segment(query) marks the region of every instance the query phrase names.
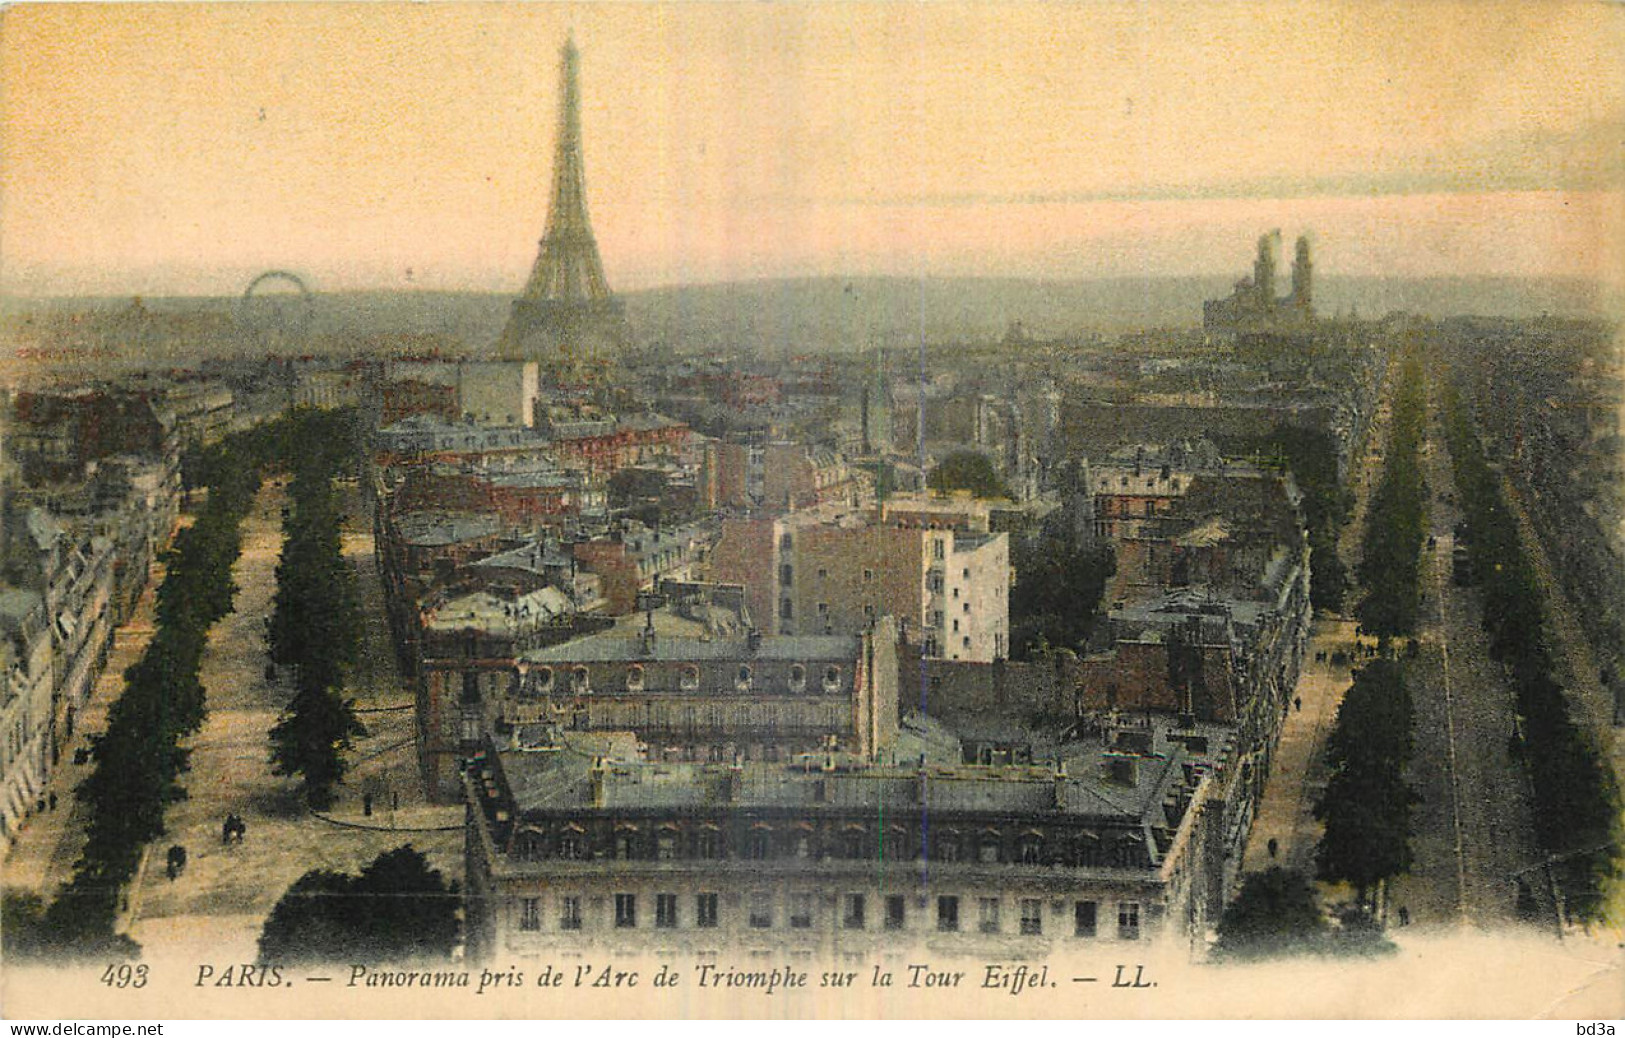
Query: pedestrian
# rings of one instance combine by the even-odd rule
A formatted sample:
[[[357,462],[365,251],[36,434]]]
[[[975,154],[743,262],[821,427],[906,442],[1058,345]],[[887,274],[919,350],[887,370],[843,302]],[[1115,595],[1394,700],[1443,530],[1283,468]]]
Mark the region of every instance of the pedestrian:
[[[373,813],[373,795],[369,792],[364,794],[363,799],[363,812],[365,817],[371,817]]]
[[[1401,906],[1398,911],[1400,923],[1402,927],[1409,925],[1410,919],[1410,915],[1407,907]]]
[[[1296,711],[1301,712],[1302,702],[1301,696],[1294,697],[1294,707]]]
[[[1279,847],[1277,839],[1272,837],[1267,841],[1267,850],[1269,855],[1272,859],[1277,857]]]
[[[51,791],[48,796],[48,809],[53,812],[54,812],[57,806],[57,794],[53,791]]]

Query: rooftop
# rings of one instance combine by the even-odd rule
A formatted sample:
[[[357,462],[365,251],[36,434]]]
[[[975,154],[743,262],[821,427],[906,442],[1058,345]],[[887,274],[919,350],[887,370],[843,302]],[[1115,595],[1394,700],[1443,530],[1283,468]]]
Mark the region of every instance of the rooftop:
[[[517,813],[593,809],[680,809],[725,805],[735,809],[789,809],[800,813],[866,811],[885,805],[936,812],[1088,818],[1119,825],[1169,827],[1164,804],[1192,786],[1200,773],[1219,768],[1229,748],[1228,729],[1210,725],[1193,738],[1158,739],[1152,752],[1137,752],[1112,741],[1112,733],[1098,733],[1061,745],[1057,757],[1037,763],[987,765],[923,761],[890,754],[877,763],[839,752],[804,754],[784,762],[693,763],[648,761],[634,739],[583,741],[574,733],[541,728],[519,734],[496,752]]]
[[[499,519],[494,516],[462,513],[421,511],[402,514],[396,520],[402,542],[417,547],[436,547],[476,540],[497,534],[502,527]]]

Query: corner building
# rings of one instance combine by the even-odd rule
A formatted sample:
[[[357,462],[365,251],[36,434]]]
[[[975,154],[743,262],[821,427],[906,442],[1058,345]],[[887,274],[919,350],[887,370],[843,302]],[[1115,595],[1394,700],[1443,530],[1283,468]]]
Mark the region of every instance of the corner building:
[[[573,739],[567,733],[531,731],[474,759],[467,772],[468,947],[472,958],[683,953],[740,960],[769,957],[826,962],[921,946],[939,954],[1038,955],[1103,943],[1183,939],[1213,926],[1222,907],[1223,835],[1236,806],[1227,730],[1212,726],[1177,730],[1140,720],[1069,742],[1029,748],[1022,758],[1054,754],[1046,763],[965,765],[957,740],[927,720],[905,727],[892,748],[875,757],[825,751],[778,762],[664,763],[643,758],[630,737]]]

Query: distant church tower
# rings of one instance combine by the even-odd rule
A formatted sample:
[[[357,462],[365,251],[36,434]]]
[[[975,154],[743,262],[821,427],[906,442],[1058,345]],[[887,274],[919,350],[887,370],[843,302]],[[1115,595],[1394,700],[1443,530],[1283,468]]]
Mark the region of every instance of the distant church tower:
[[[552,194],[545,232],[530,277],[520,297],[514,301],[500,347],[504,357],[538,361],[564,382],[583,382],[628,343],[629,333],[622,302],[611,294],[588,218],[581,140],[577,50],[571,38],[562,46],[560,119],[553,170]]]
[[[1307,236],[1301,236],[1297,239],[1295,257],[1291,275],[1292,285],[1291,304],[1300,317],[1313,317],[1312,264],[1310,252],[1310,243]]]

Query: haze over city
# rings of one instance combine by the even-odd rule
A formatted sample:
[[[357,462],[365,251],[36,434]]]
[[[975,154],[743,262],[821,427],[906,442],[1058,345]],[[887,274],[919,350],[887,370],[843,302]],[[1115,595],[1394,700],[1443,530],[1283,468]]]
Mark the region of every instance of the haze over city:
[[[1351,277],[1546,276],[1623,283],[1620,129],[1625,123],[1625,81],[1617,74],[1625,24],[1611,4],[1361,4],[996,6],[426,5],[381,9],[331,5],[51,5],[9,8],[0,17],[1,291],[10,294],[232,294],[263,268],[295,268],[320,290],[435,289],[511,292],[532,257],[545,210],[557,97],[556,46],[572,31],[581,49],[585,163],[595,229],[615,288],[806,276],[1150,277],[1227,274],[1240,268],[1259,227],[1313,228],[1323,270]]]

